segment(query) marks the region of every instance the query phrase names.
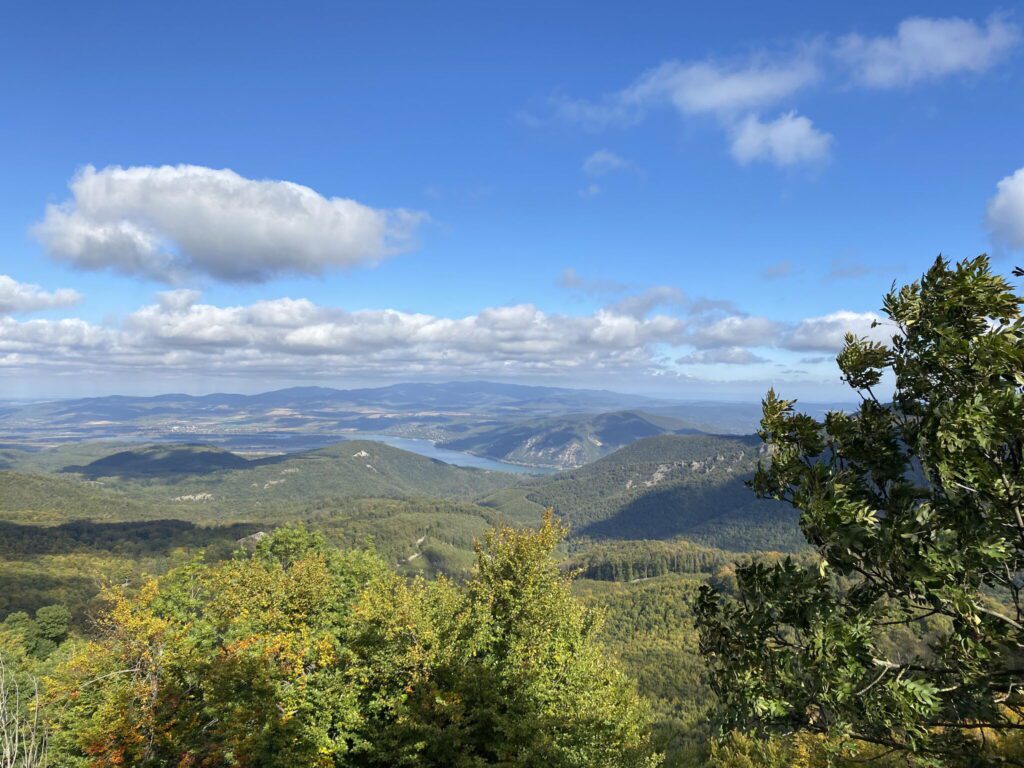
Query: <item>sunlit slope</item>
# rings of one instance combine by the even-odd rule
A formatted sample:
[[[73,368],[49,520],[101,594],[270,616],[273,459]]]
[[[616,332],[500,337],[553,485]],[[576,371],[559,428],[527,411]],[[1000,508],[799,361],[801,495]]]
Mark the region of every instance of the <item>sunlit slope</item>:
[[[529,506],[550,507],[571,526],[573,537],[640,539],[661,539],[681,536],[710,545],[736,551],[793,549],[802,543],[794,512],[781,504],[757,500],[745,482],[751,475],[763,450],[757,437],[685,436],[666,435],[643,439],[604,458],[580,468],[555,475],[520,489],[518,495],[508,491],[490,496],[483,502],[500,510],[522,509]]]
[[[529,421],[479,429],[467,435],[443,443],[444,447],[500,460],[532,465],[572,468],[584,465],[644,438],[665,434],[698,433],[683,421],[660,416],[654,416],[634,410],[600,414],[583,414]]]
[[[175,445],[146,446],[109,456],[86,465],[68,467],[65,471],[98,480],[155,502],[184,506],[208,504],[246,506],[304,502],[324,498],[408,497],[472,497],[511,485],[517,479],[513,475],[452,465],[373,441],[348,441],[323,449],[252,460],[209,446]]]

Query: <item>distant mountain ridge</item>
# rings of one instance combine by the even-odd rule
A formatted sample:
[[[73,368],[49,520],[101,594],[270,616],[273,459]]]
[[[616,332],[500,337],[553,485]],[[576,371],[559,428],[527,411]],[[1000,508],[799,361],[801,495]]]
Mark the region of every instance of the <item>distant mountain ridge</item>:
[[[439,383],[403,383],[374,388],[340,389],[315,386],[293,387],[254,394],[213,393],[205,395],[174,393],[151,396],[135,396],[115,395],[67,400],[58,400],[7,409],[10,413],[27,408],[53,409],[59,412],[71,409],[93,409],[97,414],[108,409],[130,409],[172,404],[192,404],[206,406],[278,406],[302,403],[348,403],[354,405],[385,405],[393,407],[417,409],[429,405],[449,408],[489,406],[521,407],[525,404],[546,404],[553,408],[577,410],[588,408],[637,406],[671,402],[666,400],[603,390],[579,389],[498,383],[482,381]]]
[[[254,451],[300,450],[334,443],[353,433],[375,433],[439,440],[451,439],[481,427],[581,412],[592,413],[662,405],[668,401],[606,391],[477,382],[465,382],[397,384],[378,388],[342,390],[323,387],[297,387],[250,395],[218,393],[201,396],[170,394],[148,397],[114,396],[22,404],[0,410],[0,441],[25,447],[56,442],[125,439],[148,442],[171,440],[212,443],[227,448]]]

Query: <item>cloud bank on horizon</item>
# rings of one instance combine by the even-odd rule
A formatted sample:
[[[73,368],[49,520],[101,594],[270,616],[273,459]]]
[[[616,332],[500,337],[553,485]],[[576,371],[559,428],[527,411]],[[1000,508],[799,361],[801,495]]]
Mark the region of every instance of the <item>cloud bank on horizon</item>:
[[[586,315],[553,314],[531,305],[492,307],[469,316],[446,317],[387,309],[350,311],[291,297],[227,307],[201,303],[198,290],[180,289],[158,293],[156,302],[138,308],[117,324],[97,324],[74,318],[19,320],[9,315],[0,318],[0,369],[11,371],[30,369],[82,375],[141,369],[166,372],[198,370],[227,377],[264,376],[285,372],[291,376],[388,375],[400,370],[407,375],[438,377],[478,376],[537,377],[637,373],[655,376],[681,376],[664,354],[665,349],[695,348],[696,352],[682,359],[690,365],[768,363],[752,350],[837,352],[847,330],[884,341],[884,330],[874,327],[878,314],[842,312],[791,323],[731,313],[702,301],[690,301],[674,290],[652,289]],[[676,315],[654,311],[666,303],[681,309]],[[11,278],[0,277],[0,287]]]

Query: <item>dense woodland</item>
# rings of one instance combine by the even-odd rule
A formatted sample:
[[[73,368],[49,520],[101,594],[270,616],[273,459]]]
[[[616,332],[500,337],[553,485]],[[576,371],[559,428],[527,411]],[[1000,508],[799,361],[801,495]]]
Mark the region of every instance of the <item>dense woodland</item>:
[[[579,469],[535,479],[457,468],[368,441],[254,460],[203,446],[69,446],[38,452],[4,449],[0,474],[0,767],[52,766],[674,766],[703,767],[1024,765],[1021,586],[1024,551],[1024,338],[1019,297],[982,257],[952,265],[940,259],[919,281],[885,297],[895,336],[888,346],[850,337],[839,361],[844,380],[863,397],[860,409],[816,419],[773,392],[766,397],[760,436],[653,435]]]

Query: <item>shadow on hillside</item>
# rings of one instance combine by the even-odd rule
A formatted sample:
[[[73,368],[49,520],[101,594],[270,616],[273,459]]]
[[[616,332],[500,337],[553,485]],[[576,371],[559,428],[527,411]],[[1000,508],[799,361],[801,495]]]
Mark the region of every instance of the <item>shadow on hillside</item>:
[[[760,537],[757,530],[765,525],[774,528],[781,519],[796,532],[792,512],[776,502],[759,501],[745,484],[746,478],[736,478],[723,484],[697,488],[691,485],[671,487],[646,493],[629,502],[619,511],[609,518],[591,523],[573,533],[579,536],[596,538],[647,539],[661,539],[698,534],[702,540],[713,541],[718,523],[731,527],[739,524],[749,529],[748,539],[753,543],[764,537],[766,544],[779,538],[777,532]]]
[[[132,557],[163,556],[178,548],[195,549],[217,544],[233,548],[236,541],[255,532],[261,527],[254,524],[239,524],[217,527],[203,527],[182,520],[165,519],[150,521],[111,523],[99,523],[86,520],[74,521],[56,526],[43,526],[0,522],[0,557],[9,560],[29,559],[42,555],[58,555],[74,553],[109,554]]]
[[[41,606],[55,604],[62,604],[72,609],[76,623],[82,621],[86,607],[99,590],[95,579],[78,575],[54,575],[37,573],[14,573],[0,569],[0,621],[10,613],[20,611],[33,612]]]
[[[170,444],[172,445],[149,446],[134,450],[122,451],[96,460],[85,465],[70,465],[63,468],[60,472],[77,474],[91,480],[107,477],[119,477],[127,479],[176,479],[188,475],[205,475],[223,471],[248,469],[269,464],[275,464],[290,458],[283,454],[251,460],[219,448],[203,444]]]

